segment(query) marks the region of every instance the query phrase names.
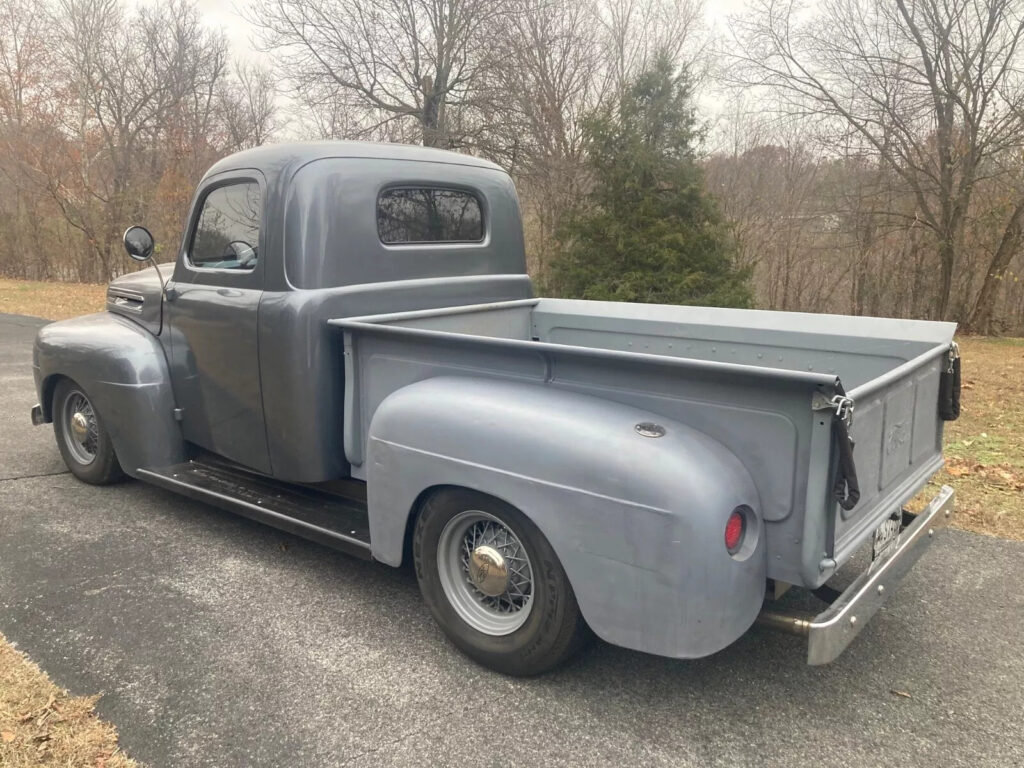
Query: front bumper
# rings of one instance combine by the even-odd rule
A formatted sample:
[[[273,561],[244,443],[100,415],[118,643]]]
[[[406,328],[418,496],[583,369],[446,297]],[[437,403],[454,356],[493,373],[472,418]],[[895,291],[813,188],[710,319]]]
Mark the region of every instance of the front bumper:
[[[37,404],[31,408],[31,419],[33,425],[37,426],[45,423],[45,419],[41,405]]]
[[[759,624],[808,638],[808,664],[815,665],[827,664],[837,658],[884,603],[928,546],[937,530],[948,524],[953,512],[955,493],[949,486],[942,486],[939,493],[928,505],[901,533],[899,543],[890,554],[872,563],[825,611],[813,618],[764,610],[757,619]]]

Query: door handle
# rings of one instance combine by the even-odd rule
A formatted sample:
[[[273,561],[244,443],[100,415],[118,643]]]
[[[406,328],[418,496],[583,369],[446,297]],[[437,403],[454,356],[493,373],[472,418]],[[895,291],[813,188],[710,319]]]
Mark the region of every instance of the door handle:
[[[226,297],[237,297],[242,295],[241,291],[237,289],[225,288],[220,288],[216,291],[218,295]]]

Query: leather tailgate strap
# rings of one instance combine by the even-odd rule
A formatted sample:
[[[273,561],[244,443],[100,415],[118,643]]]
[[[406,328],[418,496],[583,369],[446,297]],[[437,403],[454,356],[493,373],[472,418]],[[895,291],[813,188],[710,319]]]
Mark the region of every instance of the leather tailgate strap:
[[[834,419],[833,430],[833,437],[835,441],[839,458],[834,489],[835,499],[844,510],[851,510],[858,502],[860,498],[860,492],[856,469],[853,456],[854,442],[849,434],[848,426],[845,419],[837,415]]]
[[[941,374],[940,379],[939,402],[939,415],[945,421],[956,420],[960,414],[961,374],[961,360],[958,346],[955,342],[951,345],[948,355],[948,364]]]
[[[831,398],[830,403],[833,409],[833,428],[831,433],[835,447],[835,454],[838,460],[834,469],[835,477],[833,492],[836,501],[843,509],[848,511],[854,508],[860,499],[860,492],[853,452],[855,444],[849,433],[849,428],[852,418],[854,403],[847,395],[841,383],[836,381],[836,394]]]

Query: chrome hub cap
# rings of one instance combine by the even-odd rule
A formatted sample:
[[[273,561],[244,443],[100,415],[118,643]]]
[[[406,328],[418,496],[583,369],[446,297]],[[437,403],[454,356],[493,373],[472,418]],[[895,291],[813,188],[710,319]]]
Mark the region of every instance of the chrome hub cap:
[[[95,459],[98,449],[98,426],[95,412],[89,400],[79,391],[72,391],[65,400],[62,409],[62,415],[64,427],[64,443],[74,460],[83,465],[91,463]]]
[[[451,605],[462,619],[473,628],[488,635],[498,636],[512,633],[524,624],[531,613],[533,602],[533,580],[532,567],[526,550],[519,538],[499,519],[483,511],[470,510],[460,513],[450,520],[442,531],[438,544],[438,571],[442,587]]]
[[[84,442],[88,435],[88,421],[86,415],[81,412],[75,412],[71,418],[71,429],[76,439],[80,442]]]
[[[470,556],[468,564],[469,577],[472,583],[480,592],[489,597],[497,597],[505,592],[509,585],[509,577],[508,568],[503,557],[497,550],[490,546],[482,545],[473,550]]]

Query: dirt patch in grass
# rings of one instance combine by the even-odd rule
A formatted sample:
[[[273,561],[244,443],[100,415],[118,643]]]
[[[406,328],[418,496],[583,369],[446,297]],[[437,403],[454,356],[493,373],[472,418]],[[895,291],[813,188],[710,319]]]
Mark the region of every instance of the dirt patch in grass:
[[[0,312],[27,315],[56,320],[102,311],[105,306],[106,285],[26,281],[0,278]]]
[[[1024,338],[965,337],[959,339],[962,358],[962,405],[960,419],[946,424],[945,447],[946,467],[934,479],[923,495],[930,497],[940,484],[950,484],[957,492],[955,526],[976,532],[1024,540]]]
[[[75,697],[54,685],[40,668],[15,649],[0,634],[0,766],[7,768],[23,768],[45,766],[60,766],[64,768],[139,768],[139,764],[123,755],[118,748],[116,731],[113,726],[98,719],[93,710],[98,697]]]

